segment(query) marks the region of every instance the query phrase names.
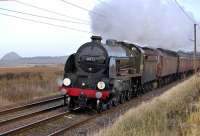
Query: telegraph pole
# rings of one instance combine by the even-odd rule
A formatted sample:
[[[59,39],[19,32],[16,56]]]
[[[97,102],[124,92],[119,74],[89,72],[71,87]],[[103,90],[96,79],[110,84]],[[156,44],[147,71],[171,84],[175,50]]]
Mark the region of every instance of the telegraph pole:
[[[196,66],[196,60],[197,50],[197,46],[196,48],[197,44],[197,36],[196,38],[197,34],[197,25],[195,22],[194,27],[194,51],[193,56],[194,54],[193,59],[193,64],[194,62],[193,66],[194,64],[194,69],[195,75],[197,71]]]
[[[197,57],[196,59],[197,51],[197,46],[196,48],[197,44],[197,36],[196,38],[197,34],[197,25],[198,25],[195,20],[195,19],[190,16],[179,3],[177,0],[175,0],[175,2],[180,9],[191,22],[194,23],[194,46],[193,61],[193,66],[195,74],[196,74],[197,70],[197,66],[196,61]]]

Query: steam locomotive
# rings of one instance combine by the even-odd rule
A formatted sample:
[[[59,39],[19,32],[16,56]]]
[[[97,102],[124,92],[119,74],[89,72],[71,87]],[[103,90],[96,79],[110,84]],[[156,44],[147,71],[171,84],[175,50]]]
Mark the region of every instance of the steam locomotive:
[[[82,108],[89,107],[96,110],[100,112],[112,106],[116,106],[121,103],[130,100],[132,97],[145,92],[164,85],[175,80],[178,76],[180,78],[186,75],[192,74],[193,70],[193,60],[191,55],[184,53],[179,53],[172,51],[159,48],[157,49],[153,49],[148,47],[144,47],[138,44],[134,44],[130,43],[113,40],[107,40],[105,44],[102,42],[102,38],[99,36],[91,36],[92,41],[84,44],[79,48],[77,52],[69,56],[66,62],[64,71],[64,77],[62,86],[61,91],[64,95],[64,103],[66,107],[70,110],[80,107]],[[200,69],[200,60],[198,57],[197,62],[197,68]]]

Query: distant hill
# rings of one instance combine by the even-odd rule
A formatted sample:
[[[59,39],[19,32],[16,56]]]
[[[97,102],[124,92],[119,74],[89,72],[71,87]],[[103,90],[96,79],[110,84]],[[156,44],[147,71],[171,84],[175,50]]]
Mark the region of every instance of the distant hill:
[[[187,52],[179,50],[178,53],[184,55],[188,54],[193,57],[193,53],[195,53],[193,51]],[[196,52],[198,53],[195,55],[200,56],[200,52]]]
[[[45,57],[22,57],[16,53],[15,52],[11,52],[7,54],[0,60],[0,67],[9,67],[26,66],[37,66],[54,65],[65,64],[66,60],[67,60],[68,56],[64,56],[52,57],[49,56]]]
[[[8,53],[2,57],[1,61],[6,61],[15,60],[23,58],[22,57],[18,55],[18,54],[14,52],[9,52],[11,53]]]

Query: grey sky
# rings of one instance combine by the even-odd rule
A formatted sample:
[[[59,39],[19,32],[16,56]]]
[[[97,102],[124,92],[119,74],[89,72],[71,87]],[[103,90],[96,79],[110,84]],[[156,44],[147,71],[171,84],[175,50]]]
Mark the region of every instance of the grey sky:
[[[79,46],[83,43],[88,41],[91,35],[86,32],[82,32],[74,31],[64,28],[55,27],[37,23],[35,23],[18,19],[1,15],[0,16],[0,58],[5,54],[11,51],[15,51],[22,56],[58,56],[67,55],[76,51]],[[41,1],[33,0],[19,0],[24,2],[61,13],[66,15],[71,16],[84,20],[90,20],[88,12],[74,7],[62,2],[61,0],[39,0]],[[47,12],[40,11],[40,10],[22,5],[13,1],[8,1],[10,2],[0,0],[0,8],[10,9],[44,16],[48,16],[53,18],[57,18],[65,20],[72,20],[62,16],[51,14]],[[65,26],[87,31],[91,31],[90,29],[90,25],[75,24],[57,21],[53,21],[48,19],[43,19],[36,17],[31,17],[26,15],[22,15],[6,11],[0,9],[0,13],[6,14],[13,15],[20,17],[32,19],[53,24]],[[182,5],[189,11],[192,12],[196,19],[200,21],[200,1],[196,0],[179,0]],[[91,10],[95,4],[99,4],[97,0],[65,0],[74,3]]]

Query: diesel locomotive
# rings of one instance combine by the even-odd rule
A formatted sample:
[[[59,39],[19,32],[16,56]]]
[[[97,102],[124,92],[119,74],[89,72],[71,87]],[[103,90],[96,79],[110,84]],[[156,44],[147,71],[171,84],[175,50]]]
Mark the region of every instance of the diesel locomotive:
[[[80,107],[82,108],[89,107],[96,110],[100,112],[112,106],[116,106],[121,103],[130,100],[132,97],[163,85],[167,83],[171,82],[183,74],[187,74],[192,73],[193,69],[193,65],[191,65],[192,59],[191,55],[180,56],[177,52],[161,49],[154,49],[142,46],[138,44],[118,41],[114,40],[108,40],[103,44],[101,36],[92,36],[91,41],[82,45],[77,51],[77,52],[69,56],[66,62],[64,70],[64,76],[61,91],[64,95],[64,105],[70,110]],[[197,67],[199,68],[199,64]]]

